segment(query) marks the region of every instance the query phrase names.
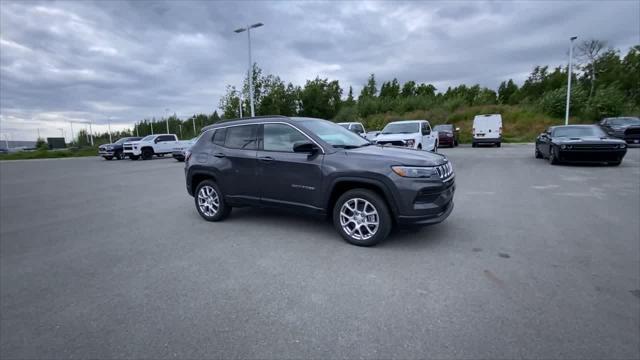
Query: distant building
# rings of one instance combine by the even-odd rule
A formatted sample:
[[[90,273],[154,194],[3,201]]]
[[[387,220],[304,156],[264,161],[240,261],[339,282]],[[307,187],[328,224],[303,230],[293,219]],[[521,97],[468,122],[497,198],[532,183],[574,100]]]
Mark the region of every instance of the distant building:
[[[61,137],[48,137],[47,140],[48,145],[49,149],[55,149],[66,148],[66,145],[65,138]]]

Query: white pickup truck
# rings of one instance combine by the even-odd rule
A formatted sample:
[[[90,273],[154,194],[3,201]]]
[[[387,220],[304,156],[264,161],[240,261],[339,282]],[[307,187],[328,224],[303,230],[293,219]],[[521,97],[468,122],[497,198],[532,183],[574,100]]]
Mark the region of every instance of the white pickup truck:
[[[163,156],[166,154],[171,154],[175,148],[183,143],[188,143],[188,141],[179,141],[175,134],[156,134],[152,135],[149,135],[138,141],[123,143],[123,155],[130,158],[132,160],[136,160],[141,157],[144,160],[150,160],[154,155],[159,156]]]

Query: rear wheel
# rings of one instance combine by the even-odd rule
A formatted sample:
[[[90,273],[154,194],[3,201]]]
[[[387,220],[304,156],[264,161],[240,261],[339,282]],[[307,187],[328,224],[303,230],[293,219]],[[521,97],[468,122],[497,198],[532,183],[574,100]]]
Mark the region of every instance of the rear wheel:
[[[363,189],[354,189],[346,192],[336,201],[333,211],[333,219],[334,225],[344,240],[354,245],[363,246],[371,246],[375,245],[387,237],[391,229],[392,224],[391,220],[391,216],[385,201],[377,194],[371,190]]]
[[[112,160],[113,157],[111,156],[105,156],[104,158],[107,160]]]
[[[123,159],[122,151],[116,151],[114,155],[115,160],[116,159],[119,160]]]
[[[129,155],[129,159],[134,160],[138,160],[139,158],[139,156],[137,155]]]
[[[152,158],[153,154],[153,150],[147,148],[142,150],[142,159],[145,160],[149,160]]]
[[[453,147],[457,147],[459,144],[457,140],[454,140]]]
[[[227,217],[231,211],[231,207],[226,204],[222,193],[216,183],[211,180],[204,180],[198,184],[194,197],[196,208],[201,217],[208,221],[217,222],[215,221],[220,221]]]

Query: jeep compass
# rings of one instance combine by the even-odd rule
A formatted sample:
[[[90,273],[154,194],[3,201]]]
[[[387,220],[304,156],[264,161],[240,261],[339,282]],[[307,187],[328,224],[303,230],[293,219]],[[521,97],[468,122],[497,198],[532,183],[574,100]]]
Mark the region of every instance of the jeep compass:
[[[453,167],[446,157],[439,154],[392,146],[376,145],[336,124],[325,120],[306,118],[269,116],[223,122],[204,128],[199,139],[185,155],[186,190],[194,198],[196,210],[207,221],[219,221],[227,217],[233,207],[251,206],[284,208],[306,213],[330,216],[338,232],[348,243],[371,247],[386,238],[393,225],[425,225],[439,223],[446,219],[453,209],[453,197],[455,189]]]

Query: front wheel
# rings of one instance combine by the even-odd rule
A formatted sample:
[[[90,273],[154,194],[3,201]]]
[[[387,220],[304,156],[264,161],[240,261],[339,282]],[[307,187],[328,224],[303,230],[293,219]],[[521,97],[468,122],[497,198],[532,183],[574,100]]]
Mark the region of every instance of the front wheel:
[[[129,155],[129,159],[132,160],[138,160],[139,158],[139,156],[137,155]]]
[[[495,145],[499,148],[501,147],[501,142],[499,142]]]
[[[112,160],[113,157],[111,156],[105,156],[104,158],[107,160]]]
[[[117,151],[114,156],[114,158],[118,160],[122,160],[123,158],[123,156],[121,151]]]
[[[377,194],[371,190],[363,189],[354,189],[346,192],[339,198],[335,204],[333,211],[333,222],[338,232],[346,242],[359,246],[371,246],[375,245],[387,237],[391,229],[392,224],[390,212],[384,200]]]
[[[549,156],[548,159],[550,164],[555,165],[559,162],[556,154],[556,150],[552,147],[551,147],[549,152]]]
[[[543,158],[543,157],[537,146],[535,148],[535,158],[538,159]]]
[[[149,149],[143,149],[142,152],[142,159],[145,160],[149,160],[152,158],[153,154],[153,150]]]
[[[224,200],[223,195],[216,183],[211,180],[204,180],[198,184],[194,197],[196,208],[201,217],[208,221],[214,222],[222,220],[228,216],[231,211],[231,207],[226,204]]]

